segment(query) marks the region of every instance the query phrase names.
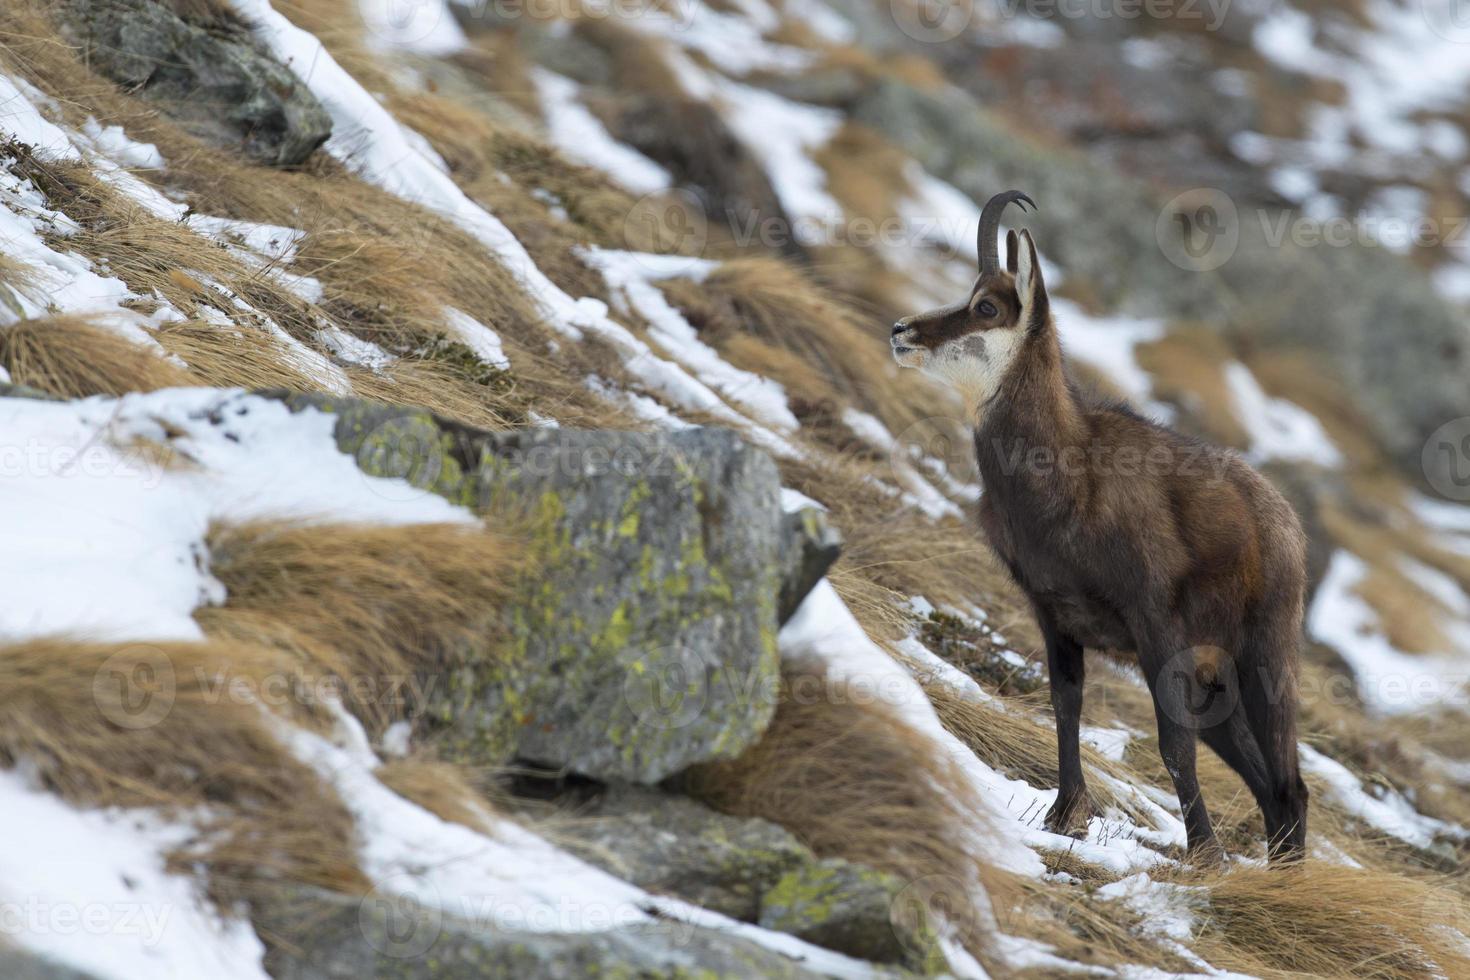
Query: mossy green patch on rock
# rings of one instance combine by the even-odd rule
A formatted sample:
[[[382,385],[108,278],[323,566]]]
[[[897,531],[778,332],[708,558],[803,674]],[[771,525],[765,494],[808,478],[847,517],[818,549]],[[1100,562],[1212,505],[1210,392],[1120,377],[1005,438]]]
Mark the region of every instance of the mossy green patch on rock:
[[[774,645],[775,604],[779,583],[779,480],[771,460],[727,432],[706,429],[667,435],[532,429],[488,439],[474,477],[478,505],[496,510],[532,503],[534,580],[525,583],[513,608],[511,662],[536,665],[525,677],[525,713],[518,717],[517,755],[602,778],[653,783],[697,761],[735,756],[759,737],[774,710],[778,656]]]
[[[916,929],[895,914],[895,903],[903,890],[903,882],[893,875],[839,859],[828,859],[790,871],[764,894],[758,919],[761,927],[786,932],[813,943],[866,960],[900,965],[928,975],[944,969],[943,957],[934,944],[925,941],[925,923]]]
[[[335,439],[366,474],[403,479],[416,488],[505,519],[512,514],[527,539],[529,570],[502,611],[509,640],[470,655],[432,689],[427,715],[441,727],[441,748],[451,759],[494,766],[515,757],[600,778],[655,783],[695,763],[736,756],[760,738],[775,708],[778,680],[776,609],[782,579],[779,475],[771,459],[727,430],[700,429],[664,434],[538,429],[491,433],[454,425],[425,411],[320,395],[273,393],[294,410],[313,409],[335,415]]]
[[[625,784],[615,784],[578,805],[576,818],[557,822],[558,840],[592,863],[645,889],[674,895],[711,910],[745,921],[756,922],[763,895],[789,872],[817,861],[812,852],[781,827],[759,818],[739,818],[720,813],[696,801],[667,792]]]

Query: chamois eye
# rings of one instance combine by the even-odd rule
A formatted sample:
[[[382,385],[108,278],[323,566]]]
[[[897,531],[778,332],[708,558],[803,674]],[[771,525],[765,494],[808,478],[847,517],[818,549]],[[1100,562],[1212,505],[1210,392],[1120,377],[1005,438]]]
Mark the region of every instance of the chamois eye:
[[[979,315],[985,318],[991,318],[997,315],[998,310],[994,304],[988,300],[982,300],[977,307],[977,311]]]

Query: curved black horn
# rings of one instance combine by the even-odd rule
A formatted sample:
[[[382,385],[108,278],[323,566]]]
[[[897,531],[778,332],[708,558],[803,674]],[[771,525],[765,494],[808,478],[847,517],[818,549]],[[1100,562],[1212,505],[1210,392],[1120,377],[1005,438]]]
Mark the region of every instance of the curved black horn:
[[[995,195],[987,202],[982,211],[978,231],[977,248],[979,255],[979,270],[981,274],[999,270],[999,261],[997,237],[1001,216],[1007,205],[1014,202],[1024,211],[1027,204],[1035,211],[1038,206],[1025,193],[1015,190],[1010,190]]]

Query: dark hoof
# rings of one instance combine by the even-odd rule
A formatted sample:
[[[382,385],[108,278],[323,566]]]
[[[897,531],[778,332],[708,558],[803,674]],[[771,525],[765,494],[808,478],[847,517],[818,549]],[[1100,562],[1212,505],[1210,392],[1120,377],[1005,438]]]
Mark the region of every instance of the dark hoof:
[[[1047,831],[1057,834],[1082,839],[1087,836],[1088,823],[1092,816],[1096,815],[1090,799],[1084,792],[1069,799],[1059,798],[1047,813],[1044,825]]]

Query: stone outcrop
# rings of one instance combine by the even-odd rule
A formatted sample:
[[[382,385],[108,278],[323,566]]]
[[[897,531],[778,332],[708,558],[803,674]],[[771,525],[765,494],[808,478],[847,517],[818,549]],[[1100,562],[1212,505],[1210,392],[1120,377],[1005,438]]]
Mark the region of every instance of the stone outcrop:
[[[803,599],[817,584],[839,557],[842,543],[840,534],[827,520],[825,512],[815,507],[803,507],[784,516],[779,557],[781,572],[781,584],[778,602],[778,621],[783,624],[793,615]]]
[[[651,891],[666,893],[742,921],[756,922],[764,895],[788,873],[816,862],[814,854],[781,827],[761,819],[744,819],[719,813],[693,800],[661,791],[615,784],[580,807],[577,818],[558,825],[558,839],[584,859],[625,880]]]
[[[334,413],[338,443],[368,474],[400,477],[456,502],[524,524],[530,543],[530,570],[506,613],[510,644],[481,653],[437,685],[429,717],[443,729],[443,746],[451,755],[484,764],[517,758],[602,779],[655,783],[697,762],[734,757],[760,737],[774,709],[778,682],[776,636],[784,535],[791,532],[779,509],[779,477],[772,461],[728,430],[694,429],[661,434],[543,429],[488,433],[446,423],[425,412],[320,396],[293,395],[288,404]],[[812,585],[789,585],[788,595]],[[796,561],[797,572],[815,566]]]
[[[762,927],[792,934],[804,940],[872,962],[900,964],[914,970],[932,972],[936,953],[894,916],[895,901],[903,890],[903,882],[894,876],[839,859],[829,859],[791,871],[763,896],[759,920]]]
[[[256,930],[269,941],[266,970],[278,980],[337,980],[368,977],[426,980],[523,980],[530,977],[597,980],[605,977],[672,978],[705,977],[711,980],[761,977],[796,980],[830,975],[730,932],[667,920],[594,931],[566,933],[528,932],[465,919],[414,902],[356,898],[310,888],[295,888],[255,905]],[[881,966],[873,975],[884,976]]]
[[[68,0],[58,8],[63,27],[86,50],[89,64],[101,74],[149,99],[194,135],[268,165],[287,166],[301,163],[329,137],[332,125],[328,112],[293,72],[252,41],[247,26],[234,22],[190,23],[165,5],[148,0]]]

